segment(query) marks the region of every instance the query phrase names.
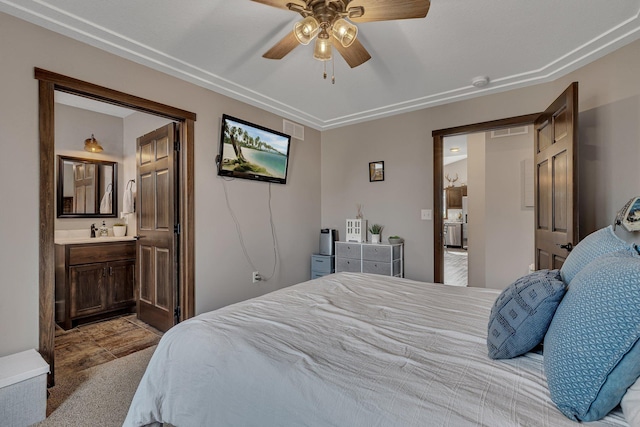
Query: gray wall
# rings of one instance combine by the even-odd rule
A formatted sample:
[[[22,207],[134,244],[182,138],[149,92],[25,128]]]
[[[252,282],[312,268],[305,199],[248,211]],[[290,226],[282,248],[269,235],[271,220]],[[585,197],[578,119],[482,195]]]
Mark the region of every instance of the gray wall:
[[[4,203],[0,219],[5,226],[0,229],[0,338],[0,356],[38,346],[39,155],[38,142],[38,84],[32,75],[36,66],[197,113],[195,129],[196,311],[200,313],[308,279],[309,275],[309,254],[318,250],[318,227],[336,227],[344,234],[344,219],[354,216],[356,203],[363,203],[365,218],[386,225],[383,239],[394,233],[406,237],[406,277],[425,280],[433,279],[433,222],[420,220],[420,208],[432,208],[432,130],[541,111],[574,80],[580,81],[580,109],[583,126],[600,126],[586,135],[581,147],[589,160],[581,160],[582,174],[594,174],[593,183],[586,179],[580,192],[584,221],[583,234],[610,223],[616,210],[640,189],[635,166],[639,158],[638,127],[640,86],[636,75],[640,65],[640,42],[633,43],[552,83],[492,95],[324,132],[306,129],[304,142],[293,140],[289,184],[272,186],[272,202],[281,263],[272,282],[251,284],[251,270],[242,253],[234,225],[225,203],[222,181],[216,176],[214,160],[218,150],[220,118],[224,112],[276,130],[282,127],[281,117],[230,99],[0,13],[0,56],[7,59],[0,70],[0,114],[1,142],[7,155],[0,157],[0,175]],[[241,225],[249,253],[262,273],[269,275],[273,262],[267,204],[268,184],[236,180],[228,183],[229,199]],[[368,183],[368,161],[385,160],[385,182]]]
[[[122,182],[123,176],[122,162],[123,158],[123,122],[121,118],[60,104],[55,104],[55,139],[56,143],[55,150],[56,155],[63,155],[98,160],[113,161],[118,163],[118,194],[122,194],[123,188]],[[90,219],[66,218],[55,218],[55,230],[84,229],[89,230],[91,224],[100,225],[102,221],[96,218]],[[105,151],[98,153],[90,153],[84,150],[84,140],[90,138],[93,133]],[[110,228],[117,220],[109,217],[105,222]],[[121,208],[122,199],[117,202]],[[56,164],[56,181],[57,179],[57,162]],[[97,196],[102,197],[103,193]]]
[[[496,138],[490,138],[490,132],[486,134],[485,182],[486,212],[484,224],[485,232],[485,243],[484,248],[486,255],[485,287],[503,289],[518,278],[528,273],[529,265],[534,262],[534,208],[524,206],[523,191],[524,187],[523,163],[524,159],[533,159],[533,139],[532,126],[527,134]],[[470,278],[474,277],[473,271],[469,271]]]
[[[363,202],[366,219],[384,224],[388,232],[405,236],[405,273],[408,278],[431,281],[433,277],[433,221],[420,221],[420,209],[433,207],[432,150],[432,131],[542,111],[573,81],[579,81],[580,175],[582,179],[579,195],[580,203],[581,237],[612,222],[616,213],[630,197],[640,194],[640,182],[637,178],[637,166],[640,159],[639,129],[640,105],[640,88],[635,70],[640,69],[640,42],[635,42],[553,82],[468,100],[323,132],[322,137],[322,223],[326,226],[333,226],[344,232],[344,219],[353,215],[355,202]],[[384,183],[369,183],[366,174],[367,163],[374,160],[385,160],[386,175]],[[634,237],[620,229],[619,235],[630,240]],[[469,179],[469,192],[474,183]]]
[[[304,143],[295,139],[292,143],[289,181],[287,185],[272,185],[272,203],[280,261],[272,281],[255,284],[251,280],[251,268],[245,260],[232,219],[226,207],[222,181],[217,177],[214,160],[218,150],[220,119],[224,112],[273,129],[282,129],[282,118],[150,69],[4,14],[0,13],[0,57],[7,58],[0,69],[0,139],[6,155],[0,157],[0,176],[4,203],[0,219],[5,226],[0,228],[0,327],[0,356],[38,347],[39,168],[38,121],[38,82],[33,78],[35,66],[197,113],[195,144],[196,309],[198,313],[249,298],[308,279],[311,253],[318,250],[318,230],[320,226],[320,132],[306,128]],[[240,222],[247,249],[255,264],[264,275],[270,275],[273,264],[273,253],[267,203],[269,192],[269,184],[236,180],[227,183],[230,201]]]

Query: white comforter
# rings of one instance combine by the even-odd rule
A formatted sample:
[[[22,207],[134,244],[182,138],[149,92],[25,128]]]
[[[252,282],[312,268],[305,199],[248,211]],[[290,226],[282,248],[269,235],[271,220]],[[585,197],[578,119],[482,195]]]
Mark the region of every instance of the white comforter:
[[[532,353],[508,361],[492,361],[487,357],[486,332],[490,308],[499,292],[487,289],[452,287],[373,275],[342,273],[310,281],[254,299],[201,315],[174,327],[164,335],[137,390],[124,425],[138,426],[164,422],[180,427],[198,426],[367,426],[576,426],[556,409],[550,399],[543,372],[542,356]],[[618,411],[596,425],[627,425]]]

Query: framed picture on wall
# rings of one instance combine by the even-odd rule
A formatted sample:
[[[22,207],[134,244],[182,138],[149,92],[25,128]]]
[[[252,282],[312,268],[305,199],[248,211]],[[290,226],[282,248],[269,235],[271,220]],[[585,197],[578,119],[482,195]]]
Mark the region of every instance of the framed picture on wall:
[[[374,162],[369,162],[369,174],[370,182],[384,181],[384,161],[378,161]]]

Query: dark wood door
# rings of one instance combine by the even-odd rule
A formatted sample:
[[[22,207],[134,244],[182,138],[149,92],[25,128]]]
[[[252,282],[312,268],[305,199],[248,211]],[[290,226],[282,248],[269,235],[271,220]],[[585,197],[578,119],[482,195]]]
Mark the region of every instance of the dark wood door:
[[[105,282],[107,279],[107,267],[106,263],[95,263],[69,267],[70,280],[69,284],[70,290],[70,318],[72,318],[89,315],[101,312],[106,307],[105,288]]]
[[[577,145],[578,83],[574,82],[549,107],[534,123],[535,135],[535,209],[535,264],[537,269],[556,269],[561,267],[571,248],[569,244],[576,245],[578,236]]]
[[[172,123],[139,138],[137,151],[138,167],[137,194],[139,207],[137,215],[139,239],[137,243],[137,260],[138,318],[162,331],[166,331],[174,325],[177,306],[177,288],[178,266],[176,254],[178,228],[175,202],[177,167],[174,154],[176,135],[176,126]]]

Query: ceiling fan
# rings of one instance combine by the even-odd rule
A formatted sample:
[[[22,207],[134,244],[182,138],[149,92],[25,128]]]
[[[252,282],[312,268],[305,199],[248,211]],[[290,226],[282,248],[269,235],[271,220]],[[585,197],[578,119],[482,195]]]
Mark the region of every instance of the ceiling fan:
[[[430,5],[430,0],[277,0],[251,0],[256,2],[279,8],[288,9],[298,13],[304,18],[300,21],[295,23],[292,31],[265,53],[263,57],[270,59],[281,59],[300,44],[307,45],[317,36],[314,52],[314,58],[324,62],[333,59],[332,47],[336,49],[352,69],[370,60],[371,56],[357,38],[358,28],[352,22],[359,23],[375,21],[393,20],[413,18],[423,18],[427,15]]]

